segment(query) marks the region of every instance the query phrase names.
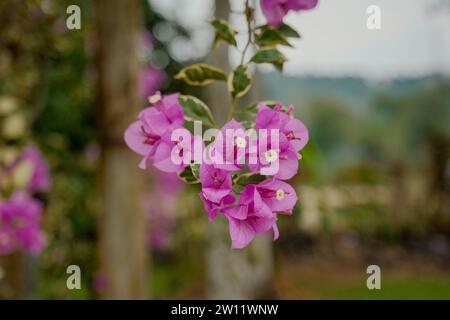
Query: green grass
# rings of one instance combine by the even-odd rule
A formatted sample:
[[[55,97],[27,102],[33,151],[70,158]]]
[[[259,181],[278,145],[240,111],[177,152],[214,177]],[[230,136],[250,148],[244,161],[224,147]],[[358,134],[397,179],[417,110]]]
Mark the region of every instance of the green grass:
[[[437,277],[410,278],[382,278],[381,285],[381,289],[368,290],[364,281],[357,281],[344,283],[327,287],[309,288],[312,295],[317,298],[328,299],[450,299],[450,276],[445,276]]]

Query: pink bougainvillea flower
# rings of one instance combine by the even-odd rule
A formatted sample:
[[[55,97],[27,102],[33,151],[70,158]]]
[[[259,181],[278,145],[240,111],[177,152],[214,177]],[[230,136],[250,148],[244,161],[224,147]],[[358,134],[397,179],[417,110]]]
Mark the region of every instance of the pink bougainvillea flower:
[[[221,127],[220,133],[216,138],[212,147],[213,161],[216,168],[218,168],[229,171],[238,171],[244,168],[245,157],[248,144],[248,139],[245,127],[240,123],[233,119]]]
[[[294,148],[297,152],[303,149],[307,143],[309,139],[309,135],[308,131],[306,127],[300,120],[292,118],[287,121],[282,128],[282,133],[285,135],[289,142]]]
[[[257,189],[262,199],[267,206],[274,212],[285,214],[292,214],[293,209],[298,199],[295,191],[293,187],[287,183],[273,178],[273,179],[264,180],[256,186]]]
[[[177,173],[182,171],[191,161],[195,157],[194,152],[195,145],[200,146],[202,145],[200,136],[193,136],[187,129],[180,129],[184,134],[178,137],[172,136],[173,132],[167,131],[161,138],[161,140],[154,153],[153,158],[153,165],[161,171],[168,173]]]
[[[258,130],[264,129],[269,130],[274,129],[281,130],[289,120],[289,114],[281,111],[282,105],[278,103],[273,109],[263,104],[260,104],[258,110],[255,121],[255,128]]]
[[[49,192],[51,188],[52,182],[50,176],[48,164],[42,154],[37,147],[33,146],[27,146],[22,154],[20,161],[29,161],[33,166],[33,170],[31,178],[28,187],[31,192]]]
[[[232,184],[231,173],[221,169],[215,168],[215,166],[206,164],[200,164],[199,176],[202,187],[202,192],[208,200],[218,203],[223,198],[227,195],[232,191]]]
[[[281,111],[282,105],[278,104],[272,109],[263,104],[262,103],[259,107],[258,113],[256,117],[256,129],[265,129],[269,130],[274,129],[279,129],[289,141],[296,151],[300,151],[307,143],[309,139],[308,131],[305,125],[301,121],[290,116],[293,106],[289,106],[287,112]]]
[[[307,129],[301,121],[291,117],[292,106],[290,106],[286,112],[282,111],[282,107],[279,103],[272,109],[261,103],[255,121],[255,128],[260,132],[267,129],[267,137],[266,141],[261,140],[261,134],[258,143],[258,163],[248,165],[253,172],[261,171],[262,168],[271,168],[274,164],[278,164],[279,168],[277,172],[273,174],[270,173],[266,175],[274,175],[276,178],[284,180],[292,178],[298,172],[298,161],[301,157],[298,152],[305,146],[309,138]],[[274,143],[271,138],[276,139],[276,135],[273,134],[273,130],[278,130],[278,144]]]
[[[219,203],[218,203],[208,200],[202,192],[201,193],[200,191],[199,196],[203,203],[205,209],[208,215],[208,220],[213,221],[220,212],[231,205],[235,202],[235,198],[234,196],[230,194],[221,199]]]
[[[200,166],[199,177],[202,187],[200,194],[200,198],[202,199],[210,220],[214,220],[220,210],[226,206],[234,202],[234,197],[229,194],[232,192],[232,182],[231,173],[225,170],[216,168],[214,165],[203,163]]]
[[[264,14],[269,24],[275,27],[278,27],[282,25],[284,16],[290,11],[296,11],[307,10],[315,8],[319,0],[261,0],[261,7]]]
[[[232,248],[243,248],[249,244],[254,238],[256,234],[266,232],[273,228],[276,221],[276,216],[262,199],[256,185],[250,184],[249,183],[241,193],[237,205],[224,208],[223,211],[229,222],[229,230],[232,243]]]
[[[40,228],[40,220],[42,212],[42,204],[37,200],[31,197],[26,192],[18,191],[7,201],[0,204],[0,252],[9,253],[17,247],[20,247],[31,254],[36,255],[40,253],[46,246],[46,238]]]
[[[298,161],[300,156],[283,134],[279,134],[277,142],[273,136],[268,136],[267,139],[261,140],[258,141],[258,152],[257,163],[253,164],[249,162],[249,169],[254,172],[259,172],[264,175],[272,176],[279,179],[284,180],[292,178],[298,171]]]
[[[184,123],[184,117],[182,109],[178,101],[178,94],[174,94],[162,97],[158,92],[156,95],[151,97],[150,102],[154,105],[140,112],[138,119],[129,126],[125,132],[124,137],[126,144],[135,152],[144,157],[138,167],[146,169],[148,160],[152,159],[155,155],[164,135],[169,137],[169,143],[171,132],[176,128],[182,127]],[[158,156],[160,162],[166,153],[167,145],[163,145]]]

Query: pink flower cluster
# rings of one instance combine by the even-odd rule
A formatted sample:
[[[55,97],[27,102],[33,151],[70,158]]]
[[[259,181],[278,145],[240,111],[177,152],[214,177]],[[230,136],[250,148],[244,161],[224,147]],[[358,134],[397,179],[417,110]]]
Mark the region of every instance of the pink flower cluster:
[[[308,141],[308,131],[301,121],[292,117],[292,105],[284,111],[281,104],[277,104],[273,109],[261,103],[255,121],[255,130],[270,134],[266,135],[251,135],[242,124],[233,119],[223,126],[212,143],[205,148],[202,141],[195,143],[200,136],[190,134],[182,140],[173,140],[175,130],[182,128],[184,124],[183,111],[177,99],[177,94],[162,97],[158,96],[149,98],[154,105],[140,112],[137,120],[129,126],[124,135],[125,141],[132,150],[143,156],[140,167],[145,170],[148,161],[152,161],[155,167],[164,172],[181,172],[190,162],[173,163],[174,154],[179,157],[191,152],[200,144],[202,157],[205,149],[210,159],[201,161],[199,168],[199,178],[202,188],[199,195],[211,222],[220,212],[228,219],[232,248],[243,248],[249,244],[257,234],[273,230],[275,239],[278,239],[277,214],[291,214],[297,198],[294,188],[284,181],[293,177],[298,171],[298,162],[301,157],[299,153]],[[243,184],[243,190],[238,190],[237,182],[233,180],[243,174],[258,176],[264,179],[259,184]],[[264,170],[276,163],[277,170],[272,172]]]
[[[263,233],[273,229],[274,233],[274,239],[278,239],[277,214],[292,214],[293,208],[298,199],[294,188],[284,181],[293,177],[298,171],[299,152],[306,144],[308,140],[308,131],[301,121],[290,116],[292,106],[285,112],[281,110],[282,106],[278,104],[272,109],[262,104],[256,116],[256,129],[279,133],[276,146],[271,145],[273,140],[269,135],[264,143],[256,143],[256,163],[252,165],[249,160],[248,169],[252,172],[261,174],[264,167],[269,166],[273,162],[278,162],[278,170],[273,176],[257,184],[247,184],[239,194],[233,196],[233,187],[232,174],[246,169],[238,157],[239,153],[236,149],[240,148],[244,150],[241,154],[248,159],[252,153],[250,140],[248,136],[237,134],[232,136],[222,133],[224,139],[215,141],[212,146],[211,154],[220,149],[220,158],[228,158],[230,154],[234,155],[234,161],[225,164],[221,161],[212,164],[202,163],[200,167],[200,179],[202,187],[200,195],[210,220],[214,220],[221,211],[229,221],[229,229],[232,242],[232,248],[242,248],[248,245],[258,233]],[[246,131],[238,121],[231,120],[220,131],[224,131],[232,128],[241,133]],[[223,143],[228,147],[222,147]]]
[[[278,27],[282,25],[284,16],[290,11],[294,11],[309,10],[314,8],[317,6],[318,0],[261,0],[261,7],[264,14],[269,24],[275,27]]]
[[[47,241],[40,224],[43,208],[42,203],[30,194],[38,192],[49,192],[51,187],[51,180],[48,166],[40,151],[34,146],[27,146],[17,159],[10,164],[2,168],[2,176],[5,179],[15,171],[21,164],[26,163],[31,165],[31,174],[25,188],[16,189],[9,198],[4,201],[0,200],[0,255],[6,255],[11,253],[18,249],[21,249],[33,255],[39,255],[46,246]]]
[[[39,201],[22,191],[18,191],[7,201],[0,205],[0,255],[4,255],[9,254],[20,248],[28,252],[33,255],[37,255],[43,250],[46,245],[46,238],[40,227],[40,221],[42,213],[42,205]]]

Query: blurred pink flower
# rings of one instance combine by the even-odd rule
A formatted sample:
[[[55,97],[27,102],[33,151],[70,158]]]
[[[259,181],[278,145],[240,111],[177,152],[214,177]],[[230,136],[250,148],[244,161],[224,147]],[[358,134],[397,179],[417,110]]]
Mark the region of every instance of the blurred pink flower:
[[[18,191],[12,195],[10,199],[0,204],[0,254],[6,254],[10,253],[19,247],[33,255],[39,255],[47,244],[46,238],[40,227],[40,221],[42,213],[42,204],[37,200],[31,197],[26,193],[22,191]]]
[[[85,156],[86,160],[90,163],[94,163],[100,158],[101,154],[101,148],[99,144],[97,143],[91,143],[86,147],[85,152]]]
[[[141,71],[139,81],[140,92],[143,99],[153,95],[159,90],[163,89],[166,83],[167,79],[166,73],[162,70],[152,66],[145,66]]]
[[[3,225],[0,221],[0,255],[7,255],[15,251],[15,250],[17,246],[15,230],[12,226],[8,225]]]
[[[107,275],[102,273],[98,273],[94,278],[93,280],[93,284],[94,290],[98,293],[103,293],[108,287],[108,279]]]
[[[140,37],[140,44],[139,42],[140,49],[147,52],[153,49],[154,44],[155,40],[153,35],[147,30],[145,30],[141,32]]]
[[[18,228],[16,232],[18,240],[21,246],[24,250],[32,255],[39,255],[47,245],[47,239],[44,234],[41,230],[39,224],[31,224],[24,227]]]
[[[154,170],[153,181],[153,187],[144,200],[144,209],[148,217],[149,225],[148,241],[150,246],[154,249],[161,250],[165,249],[170,245],[173,235],[176,217],[176,204],[178,193],[183,185],[180,180],[177,174],[173,173],[166,173],[158,170]]]
[[[157,170],[153,170],[153,175],[155,186],[157,192],[162,195],[167,195],[171,196],[176,195],[183,186],[182,182],[176,173],[168,173]]]
[[[175,226],[175,210],[171,210],[166,208],[153,208],[149,213],[149,224],[150,222],[149,239],[148,239],[150,246],[154,249],[161,250],[165,249],[169,246],[172,239],[174,226]],[[163,199],[153,199],[160,201],[168,201],[173,202],[176,200],[166,197]]]
[[[31,146],[26,147],[21,156],[19,161],[29,161],[33,166],[33,172],[28,187],[31,192],[49,192],[51,188],[52,184],[48,165],[45,159],[42,154],[37,147],[31,145]]]

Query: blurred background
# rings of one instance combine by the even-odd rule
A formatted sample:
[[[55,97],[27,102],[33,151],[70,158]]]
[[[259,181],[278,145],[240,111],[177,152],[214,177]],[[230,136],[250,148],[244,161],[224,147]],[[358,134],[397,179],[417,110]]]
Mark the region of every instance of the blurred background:
[[[288,14],[286,22],[298,29],[303,38],[293,41],[293,48],[282,49],[288,59],[282,75],[269,66],[253,70],[256,83],[245,102],[275,100],[294,105],[296,114],[310,129],[310,142],[304,150],[299,174],[293,180],[300,199],[293,216],[280,218],[280,240],[261,237],[245,250],[231,251],[224,219],[209,223],[194,186],[187,188],[174,177],[138,169],[139,157],[126,148],[121,135],[155,91],[191,93],[208,102],[220,123],[227,105],[225,87],[216,85],[193,89],[172,78],[182,67],[203,60],[230,71],[237,62],[238,52],[223,45],[211,52],[214,33],[207,21],[214,16],[230,19],[237,31],[244,31],[243,0],[190,0],[108,1],[2,0],[0,4],[0,202],[6,203],[26,170],[15,162],[29,145],[40,152],[50,182],[45,190],[28,190],[42,206],[41,227],[46,239],[37,246],[7,247],[6,231],[0,228],[0,298],[69,299],[129,298],[148,299],[232,298],[317,299],[450,298],[450,1],[441,0],[345,0],[341,1],[321,0],[315,11]],[[381,290],[366,289],[367,267],[374,264],[381,266]],[[368,30],[366,8],[373,3],[381,8],[381,30]],[[66,285],[69,265],[79,265],[81,272],[81,290],[69,290]],[[67,7],[74,4],[81,8],[81,29],[67,29]],[[258,22],[265,22],[256,0]],[[238,34],[238,42],[246,39]]]

